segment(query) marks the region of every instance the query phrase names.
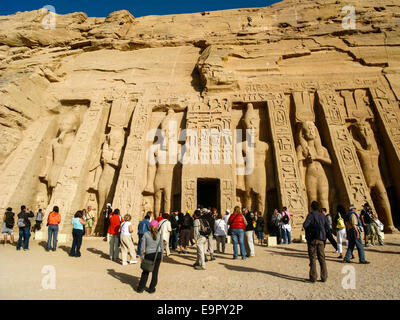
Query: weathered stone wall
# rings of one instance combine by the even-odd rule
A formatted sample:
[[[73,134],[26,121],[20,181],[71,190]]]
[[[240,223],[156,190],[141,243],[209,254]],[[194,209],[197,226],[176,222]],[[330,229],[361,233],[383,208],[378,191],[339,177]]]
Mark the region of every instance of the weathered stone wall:
[[[22,203],[36,211],[40,206],[47,214],[57,204],[63,217],[61,232],[68,236],[71,229],[70,220],[76,210],[91,205],[97,216],[96,234],[102,232],[102,211],[108,201],[123,214],[131,214],[134,227],[149,210],[156,217],[160,211],[197,209],[198,179],[217,179],[217,205],[222,212],[237,205],[260,211],[268,220],[275,207],[287,206],[294,214],[294,236],[299,235],[311,201],[317,200],[332,213],[338,204],[360,206],[368,200],[390,233],[400,226],[400,150],[400,24],[399,5],[395,0],[371,1],[305,1],[287,0],[268,7],[189,14],[135,18],[127,11],[113,12],[106,18],[89,18],[83,12],[56,16],[55,29],[43,29],[42,22],[48,13],[37,11],[19,13],[0,19],[0,216],[9,205],[17,214]],[[350,13],[342,8],[349,5],[354,6],[356,17],[354,29],[343,25]],[[148,158],[165,159],[166,163],[149,163]],[[154,138],[156,128],[165,133],[164,137]],[[253,141],[246,135],[245,130],[253,132]],[[181,146],[198,148],[186,151]],[[249,163],[254,168],[246,173]]]

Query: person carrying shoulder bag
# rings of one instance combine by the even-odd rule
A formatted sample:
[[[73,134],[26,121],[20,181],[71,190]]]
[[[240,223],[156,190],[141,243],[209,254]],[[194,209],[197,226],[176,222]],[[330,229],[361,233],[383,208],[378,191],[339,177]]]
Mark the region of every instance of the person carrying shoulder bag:
[[[158,280],[158,273],[160,265],[163,259],[163,255],[164,245],[163,240],[161,235],[158,231],[159,223],[155,220],[150,221],[150,230],[144,234],[141,245],[140,256],[142,262],[141,267],[143,270],[138,286],[136,290],[139,294],[143,292],[150,272],[152,273],[152,277],[148,292],[154,294]]]

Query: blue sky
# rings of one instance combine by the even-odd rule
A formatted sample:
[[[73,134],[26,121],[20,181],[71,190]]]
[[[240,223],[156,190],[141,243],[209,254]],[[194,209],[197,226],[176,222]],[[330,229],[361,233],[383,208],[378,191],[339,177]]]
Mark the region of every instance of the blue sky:
[[[136,17],[151,15],[177,14],[182,13],[188,13],[238,8],[264,7],[280,1],[276,0],[184,0],[119,0],[101,1],[65,0],[47,0],[43,1],[31,0],[19,0],[15,1],[1,0],[0,15],[7,15],[12,14],[18,11],[29,11],[39,9],[47,5],[51,5],[55,7],[56,13],[63,14],[80,11],[84,12],[91,17],[105,17],[111,12],[124,9],[128,10]]]

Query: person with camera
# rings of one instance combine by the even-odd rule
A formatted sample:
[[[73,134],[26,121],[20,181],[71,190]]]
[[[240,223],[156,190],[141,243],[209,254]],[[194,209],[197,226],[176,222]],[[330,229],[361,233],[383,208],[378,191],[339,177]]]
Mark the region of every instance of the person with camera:
[[[34,217],[34,213],[31,210],[27,209],[25,205],[21,205],[21,212],[18,214],[17,219],[18,217],[17,225],[19,228],[19,238],[17,244],[17,248],[15,248],[19,251],[20,250],[22,245],[22,240],[24,243],[24,251],[30,250],[29,249],[29,243],[31,223],[29,219],[30,218]]]

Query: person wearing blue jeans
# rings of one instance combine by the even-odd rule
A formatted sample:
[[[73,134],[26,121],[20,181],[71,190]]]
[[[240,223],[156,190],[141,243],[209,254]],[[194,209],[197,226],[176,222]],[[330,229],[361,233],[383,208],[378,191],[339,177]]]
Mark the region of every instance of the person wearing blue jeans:
[[[283,244],[286,244],[286,239],[288,239],[288,244],[291,244],[291,232],[288,230],[282,228],[281,230],[283,239]]]
[[[244,261],[246,258],[246,252],[244,242],[244,230],[242,229],[232,229],[232,233],[231,234],[233,245],[234,255],[234,259],[237,259],[238,257],[238,241],[239,243],[240,249],[240,253]]]
[[[59,225],[49,225],[48,228],[48,240],[46,249],[48,252],[51,248],[51,240],[53,236],[53,251],[56,251],[57,244],[58,226]]]
[[[83,218],[83,214],[81,210],[80,210],[78,211],[77,211],[72,220],[73,228],[72,233],[73,239],[72,246],[70,251],[69,256],[74,257],[80,257],[81,255],[80,249],[82,242],[83,232],[85,224],[86,226],[86,222]]]
[[[141,247],[143,235],[148,231],[150,230],[150,224],[149,219],[150,221],[150,216],[148,213],[143,220],[139,223],[138,228],[138,242],[137,251],[137,255],[140,256],[141,252]]]
[[[360,218],[356,212],[356,208],[352,205],[350,207],[350,212],[346,218],[347,222],[348,245],[347,251],[343,261],[349,263],[355,246],[357,247],[359,258],[359,262],[362,264],[369,264],[369,262],[365,260],[365,254],[363,244],[362,245],[361,228],[362,224]]]
[[[21,250],[20,249],[22,245],[22,238],[24,243],[23,248],[25,250],[29,250],[29,246],[30,230],[30,226],[26,226],[28,227],[19,228],[19,238],[17,244],[17,250]]]
[[[21,211],[18,215],[18,220],[22,220],[20,221],[24,223],[20,226],[19,222],[18,224],[19,228],[19,238],[17,244],[17,250],[21,250],[20,249],[22,245],[22,237],[24,240],[24,251],[29,250],[29,246],[30,230],[31,224],[29,220],[29,218],[35,217],[32,211],[28,210],[27,210],[25,205],[21,205]]]

